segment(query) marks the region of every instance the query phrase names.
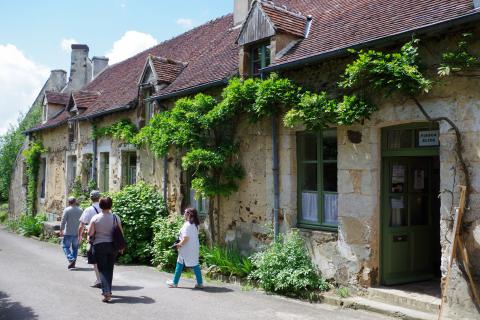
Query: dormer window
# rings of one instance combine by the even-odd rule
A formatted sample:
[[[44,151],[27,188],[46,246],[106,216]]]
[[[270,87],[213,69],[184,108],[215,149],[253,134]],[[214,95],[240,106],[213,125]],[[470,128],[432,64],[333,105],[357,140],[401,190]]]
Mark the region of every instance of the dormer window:
[[[145,106],[144,111],[145,123],[148,123],[153,116],[154,114],[154,101],[147,99],[151,97],[151,90],[149,89],[145,89],[144,98],[146,99],[144,100]]]
[[[268,42],[263,42],[252,46],[250,53],[251,60],[250,67],[250,74],[253,76],[259,76],[260,72],[260,69],[264,68],[270,65],[271,61],[271,48],[270,41],[266,41]]]

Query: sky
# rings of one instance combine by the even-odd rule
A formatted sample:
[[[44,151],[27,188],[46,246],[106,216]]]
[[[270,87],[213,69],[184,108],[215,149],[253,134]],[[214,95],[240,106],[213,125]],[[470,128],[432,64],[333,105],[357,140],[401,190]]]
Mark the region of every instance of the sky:
[[[63,69],[69,72],[71,43],[87,44],[90,49],[90,56],[107,56],[113,64],[208,21],[229,13],[233,11],[233,0],[179,0],[175,1],[155,0],[85,0],[81,1],[49,0],[39,1],[31,0],[21,1],[0,1],[0,135],[4,134],[11,124],[15,124],[21,113],[26,113],[53,69]]]

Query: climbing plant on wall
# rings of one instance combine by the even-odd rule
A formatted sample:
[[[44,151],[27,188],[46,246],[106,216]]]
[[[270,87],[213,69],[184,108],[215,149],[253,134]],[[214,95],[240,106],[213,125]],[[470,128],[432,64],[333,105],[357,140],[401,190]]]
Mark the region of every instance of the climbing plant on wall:
[[[92,134],[92,138],[94,139],[102,137],[108,136],[126,143],[133,143],[134,138],[138,131],[136,126],[128,119],[123,119],[116,122],[109,126],[99,127],[95,125],[93,127]]]
[[[23,155],[25,159],[26,168],[27,184],[27,214],[32,215],[36,213],[37,187],[38,174],[39,170],[40,162],[40,156],[45,150],[41,141],[32,141],[27,149],[23,150]]]

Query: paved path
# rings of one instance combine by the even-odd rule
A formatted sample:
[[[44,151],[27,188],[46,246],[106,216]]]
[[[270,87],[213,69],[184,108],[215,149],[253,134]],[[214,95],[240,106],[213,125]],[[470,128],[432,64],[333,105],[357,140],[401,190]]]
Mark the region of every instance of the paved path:
[[[192,290],[194,283],[188,279],[181,281],[181,288],[170,289],[165,286],[165,282],[172,276],[144,266],[116,266],[114,272],[113,299],[111,304],[102,303],[99,289],[89,287],[94,278],[93,270],[83,261],[79,261],[77,271],[67,271],[64,257],[60,246],[22,237],[8,232],[0,226],[0,320],[15,319],[112,319],[116,320],[127,319],[173,319],[177,320],[214,319],[283,319],[287,320],[308,319],[360,319],[371,320],[388,318],[367,312],[351,310],[341,310],[328,305],[314,304],[268,295],[258,291],[243,291],[237,286],[214,282],[208,283],[206,290]]]

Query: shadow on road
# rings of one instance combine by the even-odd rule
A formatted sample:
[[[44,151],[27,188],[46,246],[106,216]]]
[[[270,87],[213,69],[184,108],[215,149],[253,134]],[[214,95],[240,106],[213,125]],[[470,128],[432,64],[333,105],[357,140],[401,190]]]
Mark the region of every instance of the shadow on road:
[[[149,297],[145,296],[136,297],[130,296],[119,296],[113,295],[111,302],[112,303],[137,304],[150,304],[155,303],[155,300]]]
[[[21,319],[38,319],[38,315],[36,315],[32,308],[24,306],[18,302],[11,301],[6,293],[0,291],[0,320]]]
[[[207,286],[202,289],[199,289],[191,287],[179,287],[175,288],[178,289],[202,291],[209,293],[222,293],[233,292],[234,290],[224,287],[213,287]]]
[[[137,286],[127,286],[129,285],[123,286],[114,286],[116,285],[112,286],[112,291],[126,291],[139,290],[144,288],[145,287]]]
[[[73,272],[76,271],[92,271],[93,273],[93,269],[91,268],[79,267],[77,267],[73,269],[68,270]]]

